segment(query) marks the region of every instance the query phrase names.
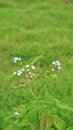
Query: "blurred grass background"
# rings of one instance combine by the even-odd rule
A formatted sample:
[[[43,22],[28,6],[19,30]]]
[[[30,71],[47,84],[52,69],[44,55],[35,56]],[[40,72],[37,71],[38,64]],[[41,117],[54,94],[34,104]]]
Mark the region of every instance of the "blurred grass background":
[[[0,85],[1,95],[0,93],[1,108],[0,106],[2,118],[13,112],[15,107],[26,102],[30,103],[31,96],[29,95],[31,95],[28,91],[29,88],[27,88],[27,92],[24,88],[20,89],[12,89],[13,86],[20,84],[20,82],[18,78],[13,77],[9,79],[9,76],[11,76],[16,68],[17,67],[13,65],[12,60],[14,57],[18,56],[24,59],[25,65],[31,59],[37,56],[42,55],[43,55],[43,57],[37,64],[38,67],[38,64],[42,67],[40,69],[44,70],[44,66],[45,67],[53,61],[55,60],[59,60],[61,62],[62,66],[62,71],[61,71],[57,80],[52,80],[52,78],[50,75],[47,80],[46,78],[47,85],[45,91],[48,91],[48,96],[49,94],[51,95],[51,99],[53,98],[57,98],[63,102],[68,104],[69,106],[70,104],[73,109],[72,101],[73,103],[73,4],[71,0],[68,4],[63,0],[55,0],[57,1],[51,0],[11,0],[13,1],[7,0],[0,0]],[[42,87],[45,83],[45,79],[42,78],[40,79],[33,80],[30,86],[35,87],[37,87],[36,94],[40,98],[42,97],[41,92]],[[72,117],[73,113],[67,114],[64,111],[63,115],[56,112],[57,115],[61,117],[65,121],[67,125],[72,126],[73,121]],[[48,98],[50,99],[50,95]],[[27,97],[29,98],[24,98]]]

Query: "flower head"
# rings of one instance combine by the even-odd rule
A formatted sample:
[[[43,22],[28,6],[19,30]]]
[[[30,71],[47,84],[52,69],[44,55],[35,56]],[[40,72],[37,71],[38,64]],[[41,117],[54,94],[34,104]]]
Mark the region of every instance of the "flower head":
[[[13,75],[16,75],[17,73],[18,72],[13,72]]]
[[[53,65],[56,67],[57,67],[58,70],[61,70],[61,65],[59,61],[57,60],[58,61],[53,61],[52,64]],[[51,70],[54,71],[54,69]]]
[[[19,70],[17,72],[17,76],[21,76],[22,72],[23,71]]]
[[[31,67],[32,70],[35,70],[35,66],[33,64]]]
[[[27,63],[26,68],[29,68],[29,65]]]
[[[54,67],[53,69],[52,67],[52,71],[55,71]]]
[[[18,62],[16,61],[21,61],[21,58],[19,57],[15,57],[13,60],[14,63]]]
[[[19,113],[18,112],[14,112],[15,117],[16,116],[19,116]]]

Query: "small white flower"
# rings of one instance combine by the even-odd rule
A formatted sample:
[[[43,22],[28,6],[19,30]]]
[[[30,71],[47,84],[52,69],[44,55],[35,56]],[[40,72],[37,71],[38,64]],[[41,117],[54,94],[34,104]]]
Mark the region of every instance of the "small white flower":
[[[58,61],[56,61],[56,65],[59,66],[60,66],[60,62]]]
[[[31,71],[29,70],[31,69],[27,69],[27,72]]]
[[[21,76],[21,73],[17,73],[17,76]]]
[[[58,99],[55,99],[56,102],[58,102]]]
[[[13,75],[16,75],[17,73],[18,72],[13,72]]]
[[[15,63],[18,61],[14,60],[12,61]]]
[[[22,72],[23,71],[19,70],[17,72],[22,74]]]
[[[54,71],[56,70],[52,68],[52,71]]]
[[[13,59],[17,61],[18,59],[18,57],[16,57]]]
[[[14,112],[15,117],[16,116],[19,116],[19,113],[18,112]]]
[[[35,76],[35,73],[31,74],[34,76]]]
[[[29,71],[29,75],[32,75],[31,71],[30,73]]]
[[[33,78],[33,75],[30,75],[30,78]]]
[[[21,61],[21,58],[17,57],[16,56],[13,60],[14,63],[18,62],[16,61]]]
[[[29,65],[26,65],[26,68],[29,68]]]
[[[31,67],[32,70],[35,70],[35,66],[33,64]]]
[[[19,61],[21,61],[21,58],[18,58]]]
[[[58,66],[58,70],[61,70],[61,66]]]
[[[24,71],[24,68],[22,68],[21,71]]]
[[[54,61],[51,63],[54,65],[57,63]]]

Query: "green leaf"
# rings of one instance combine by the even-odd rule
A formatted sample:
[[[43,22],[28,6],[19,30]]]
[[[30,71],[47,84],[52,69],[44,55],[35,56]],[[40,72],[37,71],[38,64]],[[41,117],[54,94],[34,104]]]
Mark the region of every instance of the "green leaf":
[[[59,108],[66,109],[70,111],[73,111],[73,108],[68,105],[60,103],[59,101],[57,104],[57,105]]]
[[[50,128],[51,128],[51,126],[53,123],[53,117],[51,113],[49,112],[44,112],[40,117],[40,124],[41,130],[46,130]]]
[[[58,130],[65,130],[66,126],[66,123],[61,119],[55,115],[53,116],[54,118],[54,124]]]
[[[73,127],[69,127],[65,130],[73,130]]]

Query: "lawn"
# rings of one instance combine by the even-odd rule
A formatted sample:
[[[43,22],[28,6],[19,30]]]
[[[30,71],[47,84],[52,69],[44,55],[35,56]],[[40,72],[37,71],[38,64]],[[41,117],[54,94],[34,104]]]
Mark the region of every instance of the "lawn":
[[[0,0],[0,130],[73,130],[73,3],[71,0],[67,0],[70,2],[66,2],[66,0],[11,0],[13,1],[7,0]],[[18,73],[21,69],[24,69],[22,74]],[[20,58],[20,61],[15,61],[15,58]]]

